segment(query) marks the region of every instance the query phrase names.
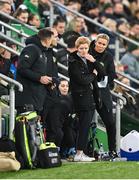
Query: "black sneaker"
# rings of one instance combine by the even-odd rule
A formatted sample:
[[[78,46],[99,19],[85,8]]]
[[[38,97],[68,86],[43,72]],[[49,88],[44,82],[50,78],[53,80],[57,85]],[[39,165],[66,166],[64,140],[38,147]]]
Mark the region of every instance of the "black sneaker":
[[[110,159],[114,159],[119,157],[116,151],[110,151],[109,154]]]

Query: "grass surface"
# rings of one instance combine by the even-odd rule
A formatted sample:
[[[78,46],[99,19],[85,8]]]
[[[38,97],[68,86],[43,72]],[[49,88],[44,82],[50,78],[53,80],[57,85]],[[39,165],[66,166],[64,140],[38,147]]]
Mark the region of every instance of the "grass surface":
[[[138,179],[139,177],[139,162],[102,162],[82,163],[76,163],[70,162],[68,163],[64,163],[61,167],[46,169],[23,170],[21,170],[17,172],[0,172],[0,178],[3,179],[119,179]]]

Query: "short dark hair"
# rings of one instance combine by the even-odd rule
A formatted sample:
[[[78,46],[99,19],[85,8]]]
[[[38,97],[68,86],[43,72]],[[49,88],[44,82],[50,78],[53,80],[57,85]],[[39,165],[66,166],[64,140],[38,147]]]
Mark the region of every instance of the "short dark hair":
[[[75,41],[76,41],[79,36],[80,38],[80,34],[74,31],[66,31],[63,36],[64,41],[67,45],[68,48],[74,48],[75,46]]]
[[[57,26],[59,22],[60,23],[66,23],[64,19],[65,18],[60,17],[62,16],[57,16],[57,17],[54,22],[53,25],[53,26]]]
[[[40,40],[43,40],[47,38],[51,38],[53,34],[54,36],[54,34],[51,30],[44,28],[42,29],[40,29],[38,33],[38,38],[39,36]]]

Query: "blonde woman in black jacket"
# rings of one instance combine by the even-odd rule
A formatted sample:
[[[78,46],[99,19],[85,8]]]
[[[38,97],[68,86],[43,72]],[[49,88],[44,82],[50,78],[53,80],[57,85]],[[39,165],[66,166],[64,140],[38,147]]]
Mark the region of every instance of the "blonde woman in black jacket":
[[[69,72],[71,93],[76,112],[79,118],[79,132],[77,142],[77,152],[74,158],[74,161],[82,161],[89,162],[95,160],[94,158],[86,156],[84,152],[86,148],[88,138],[88,134],[89,128],[91,123],[95,108],[95,102],[93,94],[94,91],[98,98],[96,98],[99,106],[100,104],[100,99],[98,91],[98,88],[94,85],[98,77],[99,77],[100,79],[103,74],[103,67],[96,62],[92,55],[88,54],[89,47],[90,43],[90,40],[86,37],[81,36],[83,37],[80,37],[76,40],[75,45],[77,49],[75,52],[70,54],[69,59]]]
[[[101,107],[97,107],[97,110],[104,123],[106,127],[108,137],[108,141],[109,153],[110,157],[113,158],[117,157],[116,148],[116,131],[115,122],[113,118],[112,107],[113,109],[112,101],[111,92],[110,94],[110,89],[113,89],[114,85],[114,78],[117,78],[117,76],[115,72],[115,69],[113,57],[109,51],[108,52],[107,47],[109,43],[109,36],[106,34],[98,34],[95,41],[91,42],[89,53],[95,58],[97,62],[103,65],[105,72],[105,80],[99,83],[99,89],[101,93],[102,102],[102,106]]]

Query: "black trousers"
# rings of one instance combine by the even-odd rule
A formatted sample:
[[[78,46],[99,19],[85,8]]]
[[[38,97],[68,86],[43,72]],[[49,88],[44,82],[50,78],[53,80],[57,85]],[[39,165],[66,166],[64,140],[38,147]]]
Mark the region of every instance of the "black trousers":
[[[92,119],[93,118],[94,110],[89,110],[87,111],[80,111],[78,112],[79,122],[79,128],[77,140],[77,150],[81,150],[85,151],[87,147],[88,137],[89,130]]]
[[[105,125],[107,133],[108,141],[108,143],[109,151],[113,151],[114,150],[115,152],[116,148],[116,125],[115,121],[113,117],[112,109],[108,110],[110,109],[106,109],[108,108],[103,104],[101,109],[97,109],[98,112],[101,118]]]

